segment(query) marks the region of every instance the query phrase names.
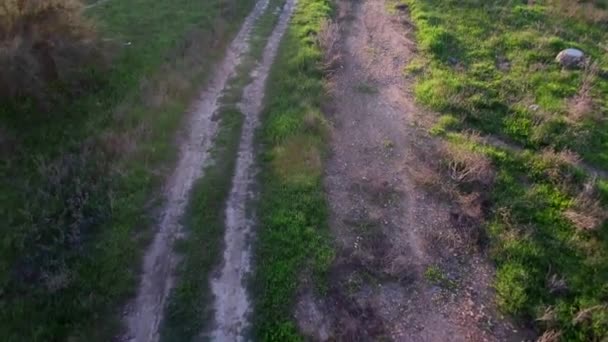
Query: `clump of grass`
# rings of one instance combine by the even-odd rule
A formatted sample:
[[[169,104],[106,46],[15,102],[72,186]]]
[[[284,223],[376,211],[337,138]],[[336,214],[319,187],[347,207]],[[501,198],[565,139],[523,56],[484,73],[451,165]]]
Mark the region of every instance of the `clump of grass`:
[[[532,158],[531,164],[534,169],[553,183],[559,186],[567,187],[578,182],[580,178],[580,173],[578,166],[581,161],[581,159],[579,155],[569,150],[556,151],[550,148],[546,148],[541,151],[537,158]]]
[[[449,290],[453,290],[457,288],[458,284],[453,280],[448,277],[437,265],[431,265],[425,270],[424,275],[425,277],[431,284],[442,287]]]
[[[558,342],[561,340],[562,332],[558,330],[546,330],[537,340],[537,342]]]
[[[429,131],[432,135],[443,135],[447,133],[447,132],[456,128],[460,125],[460,121],[452,115],[447,114],[439,117],[436,123]]]
[[[488,186],[492,184],[495,174],[491,160],[483,154],[477,151],[468,150],[462,146],[458,146],[452,143],[445,143],[440,151],[445,161],[445,172],[449,175],[450,179],[458,184],[467,183],[478,183],[484,186]]]
[[[323,289],[324,275],[334,257],[327,240],[327,205],[323,191],[321,166],[325,134],[323,129],[311,128],[311,115],[317,117],[326,93],[323,71],[332,72],[324,67],[326,60],[321,49],[318,36],[328,19],[331,11],[330,2],[326,0],[300,0],[291,23],[282,43],[268,82],[268,93],[274,95],[267,98],[260,137],[262,148],[261,192],[259,214],[260,223],[258,233],[255,257],[256,268],[253,282],[254,304],[254,332],[258,339],[269,341],[294,341],[302,339],[292,318],[299,282],[302,277],[312,277],[319,287]],[[324,121],[316,118],[314,128]]]
[[[53,0],[43,1],[27,0],[23,1],[13,0],[5,0],[0,7],[0,62],[4,67],[0,69],[0,97],[7,99],[14,97],[26,97],[48,101],[57,90],[62,88],[73,92],[83,92],[84,81],[93,82],[88,69],[99,66],[102,59],[100,42],[96,37],[94,28],[89,19],[83,15],[82,4],[76,0]]]
[[[335,73],[342,63],[342,57],[340,41],[340,25],[336,22],[328,18],[323,21],[317,36],[318,44],[321,48],[323,53],[323,70],[328,74]]]
[[[595,181],[593,180],[586,184],[581,192],[574,199],[571,207],[564,212],[565,217],[569,220],[579,229],[583,231],[592,231],[600,228],[601,226],[608,217],[608,212],[602,205],[594,185]]]
[[[569,119],[576,123],[580,123],[586,120],[598,121],[602,118],[597,107],[595,98],[592,92],[598,77],[599,67],[597,62],[589,63],[588,61],[585,66],[579,90],[575,96],[568,100],[567,105],[567,115]]]

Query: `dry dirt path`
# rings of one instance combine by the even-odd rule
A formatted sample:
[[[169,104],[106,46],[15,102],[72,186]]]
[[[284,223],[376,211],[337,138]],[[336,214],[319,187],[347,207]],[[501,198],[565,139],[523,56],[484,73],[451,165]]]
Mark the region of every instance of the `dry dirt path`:
[[[241,341],[246,339],[245,335],[249,326],[248,320],[251,309],[246,283],[251,269],[251,238],[255,222],[249,205],[255,198],[253,187],[257,171],[255,166],[254,135],[259,125],[259,117],[262,109],[266,80],[276,55],[281,39],[285,32],[295,5],[295,0],[287,0],[280,16],[279,20],[267,42],[261,62],[255,68],[251,73],[253,80],[249,85],[245,87],[239,108],[245,117],[239,148],[235,172],[232,183],[232,188],[227,203],[225,215],[225,246],[220,276],[211,280],[211,286],[214,297],[215,327],[212,333],[213,341]]]
[[[177,166],[165,185],[166,200],[155,236],[144,257],[140,284],[134,301],[128,305],[126,320],[127,331],[121,340],[140,342],[155,342],[159,340],[159,329],[167,298],[174,282],[173,273],[178,261],[172,250],[175,241],[181,233],[180,221],[188,202],[188,196],[196,180],[201,177],[201,173],[209,158],[209,153],[218,125],[213,119],[213,115],[217,108],[219,99],[229,79],[234,76],[242,55],[249,49],[248,41],[255,23],[268,4],[268,0],[260,0],[245,20],[242,27],[231,44],[224,59],[219,63],[213,76],[206,89],[195,103],[186,128],[185,137],[180,143],[180,152]]]
[[[416,168],[416,158],[431,142],[424,131],[415,128],[423,113],[415,106],[411,93],[414,81],[403,78],[403,70],[415,52],[412,28],[407,19],[407,9],[391,7],[391,2],[379,0],[345,1],[340,3],[342,67],[334,76],[334,100],[327,112],[333,127],[331,135],[331,154],[326,168],[325,185],[330,205],[330,226],[336,241],[337,259],[330,273],[330,288],[325,298],[315,298],[310,289],[303,289],[296,311],[296,317],[303,332],[315,340],[371,341],[382,338],[396,341],[521,341],[526,337],[496,314],[491,287],[492,269],[482,256],[439,243],[434,237],[451,234],[450,206],[417,186],[412,175]],[[389,9],[394,9],[397,13],[389,15]]]

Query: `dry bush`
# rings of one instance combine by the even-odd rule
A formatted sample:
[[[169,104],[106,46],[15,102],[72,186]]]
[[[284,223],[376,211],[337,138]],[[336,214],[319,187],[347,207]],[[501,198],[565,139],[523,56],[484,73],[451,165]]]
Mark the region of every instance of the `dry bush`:
[[[0,97],[29,96],[41,100],[48,96],[49,87],[57,86],[74,91],[82,87],[82,83],[86,80],[86,68],[99,63],[101,54],[97,46],[92,25],[82,16],[82,4],[76,0],[2,0],[0,7],[0,75]]]
[[[485,186],[490,186],[493,182],[495,176],[495,172],[491,160],[486,156],[479,152],[474,151],[448,143],[442,146],[440,152],[445,162],[444,167],[451,180],[457,183],[478,183]]]
[[[323,52],[323,63],[322,67],[326,73],[331,74],[335,73],[340,67],[342,63],[342,57],[340,45],[340,26],[335,22],[327,20],[321,24],[321,28],[317,37],[319,45]]]
[[[585,184],[584,188],[575,199],[573,204],[564,214],[567,219],[571,221],[574,226],[583,231],[591,231],[599,228],[608,217],[608,210],[602,207],[595,185],[595,180],[593,178]]]
[[[553,10],[556,14],[585,21],[594,24],[601,24],[608,23],[608,10],[599,6],[600,0],[549,0],[549,8]]]
[[[561,335],[562,335],[561,331],[555,330],[548,330],[543,333],[536,341],[537,342],[559,342],[561,339]]]
[[[587,119],[597,120],[601,118],[594,102],[592,91],[599,73],[599,67],[597,62],[589,62],[585,64],[585,68],[583,72],[581,85],[577,95],[571,98],[567,103],[568,109],[568,119],[575,123]]]

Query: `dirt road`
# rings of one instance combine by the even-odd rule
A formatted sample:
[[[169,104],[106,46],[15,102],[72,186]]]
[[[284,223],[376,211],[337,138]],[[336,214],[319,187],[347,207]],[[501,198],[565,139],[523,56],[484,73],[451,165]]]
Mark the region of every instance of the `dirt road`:
[[[417,162],[414,156],[432,142],[425,132],[416,127],[424,114],[415,104],[411,95],[413,80],[404,79],[403,69],[416,53],[406,7],[397,8],[388,1],[370,0],[355,2],[341,1],[339,23],[341,27],[342,66],[333,79],[334,87],[333,102],[329,107],[329,118],[332,123],[331,152],[326,171],[325,183],[331,208],[330,225],[336,242],[338,257],[331,271],[329,295],[323,298],[315,298],[310,289],[303,289],[296,313],[301,330],[315,340],[333,340],[366,341],[381,338],[397,341],[523,341],[516,328],[498,317],[494,308],[490,283],[492,269],[480,255],[437,243],[431,237],[451,232],[450,207],[415,184],[412,175]]]
[[[155,236],[144,258],[140,283],[135,300],[128,306],[126,321],[127,331],[122,340],[141,342],[155,342],[159,340],[159,328],[168,295],[174,283],[173,274],[178,260],[172,249],[175,241],[181,233],[180,221],[188,202],[188,196],[196,180],[200,178],[204,166],[207,162],[217,127],[217,123],[211,118],[217,109],[218,101],[229,79],[234,76],[241,57],[249,47],[247,42],[256,21],[268,4],[268,0],[260,0],[246,19],[238,34],[230,46],[224,59],[217,67],[214,75],[206,89],[194,105],[185,134],[185,138],[180,144],[180,153],[177,165],[166,186],[166,201]]]
[[[251,236],[255,219],[251,213],[250,203],[254,200],[253,188],[256,172],[255,167],[254,134],[259,125],[259,116],[262,109],[266,80],[273,62],[276,56],[280,41],[287,27],[295,5],[295,0],[287,0],[277,24],[267,42],[261,62],[251,73],[253,80],[244,90],[239,108],[245,116],[245,120],[241,137],[235,173],[232,184],[232,189],[227,203],[225,217],[225,247],[220,276],[212,280],[211,285],[214,296],[215,326],[212,336],[215,341],[242,341],[249,325],[248,321],[251,310],[251,306],[246,286],[251,266]]]

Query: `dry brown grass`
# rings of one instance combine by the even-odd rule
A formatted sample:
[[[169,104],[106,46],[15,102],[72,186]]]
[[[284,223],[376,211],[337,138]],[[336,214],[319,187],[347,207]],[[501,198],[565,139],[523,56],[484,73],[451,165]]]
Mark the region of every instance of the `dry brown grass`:
[[[597,305],[590,307],[582,309],[577,313],[573,320],[573,324],[581,324],[587,322],[589,322],[592,318],[593,314],[596,312],[603,312],[608,314],[608,304],[604,304],[606,305]]]
[[[444,231],[429,237],[431,241],[439,242],[451,248],[455,246],[461,246],[474,249],[484,244],[485,236],[482,226],[485,219],[488,202],[488,191],[494,182],[495,170],[490,159],[481,152],[472,150],[465,146],[449,142],[440,142],[432,151],[426,150],[423,155],[419,155],[415,166],[410,172],[412,179],[419,185],[449,201],[451,206],[450,213],[450,219],[453,229]],[[470,132],[465,134],[467,140],[483,143],[477,134]]]
[[[549,3],[550,4],[549,8],[560,15],[586,21],[590,23],[597,24],[608,23],[608,10],[600,6],[601,0],[550,0]]]
[[[603,207],[599,198],[595,184],[595,179],[592,179],[586,183],[582,190],[575,199],[571,207],[565,211],[564,216],[571,221],[573,225],[582,231],[590,231],[598,229],[608,217],[608,211]]]
[[[82,16],[82,4],[76,0],[3,0],[0,4],[0,65],[0,97],[21,96],[33,96],[39,99],[47,96],[47,91],[51,85],[60,85],[65,88],[76,90],[80,89],[85,79],[83,70],[87,67],[96,64],[100,61],[101,54],[96,42],[92,24]]]
[[[340,27],[338,23],[326,19],[321,25],[321,28],[317,37],[319,45],[323,52],[323,63],[322,67],[325,72],[330,75],[336,72],[342,64],[342,57],[340,43]]]
[[[580,122],[586,119],[599,120],[601,116],[596,106],[592,92],[595,83],[599,72],[599,67],[596,61],[592,63],[586,63],[585,68],[583,72],[581,85],[577,95],[571,98],[567,103],[568,109],[568,114],[567,118],[574,123]]]
[[[557,321],[557,313],[554,307],[552,306],[547,306],[543,312],[536,320],[543,323],[545,326],[550,327],[554,326]]]
[[[566,185],[571,184],[575,175],[575,170],[580,164],[582,160],[578,154],[569,150],[556,151],[551,148],[545,148],[540,154],[540,162],[542,165],[543,173],[555,184],[562,184]]]
[[[561,339],[562,332],[557,330],[547,330],[535,341],[538,342],[559,342]]]
[[[479,152],[473,151],[450,143],[446,143],[441,147],[440,152],[445,162],[444,167],[447,174],[451,180],[457,183],[478,183],[487,187],[492,184],[495,176],[495,172],[491,160],[486,156]]]

